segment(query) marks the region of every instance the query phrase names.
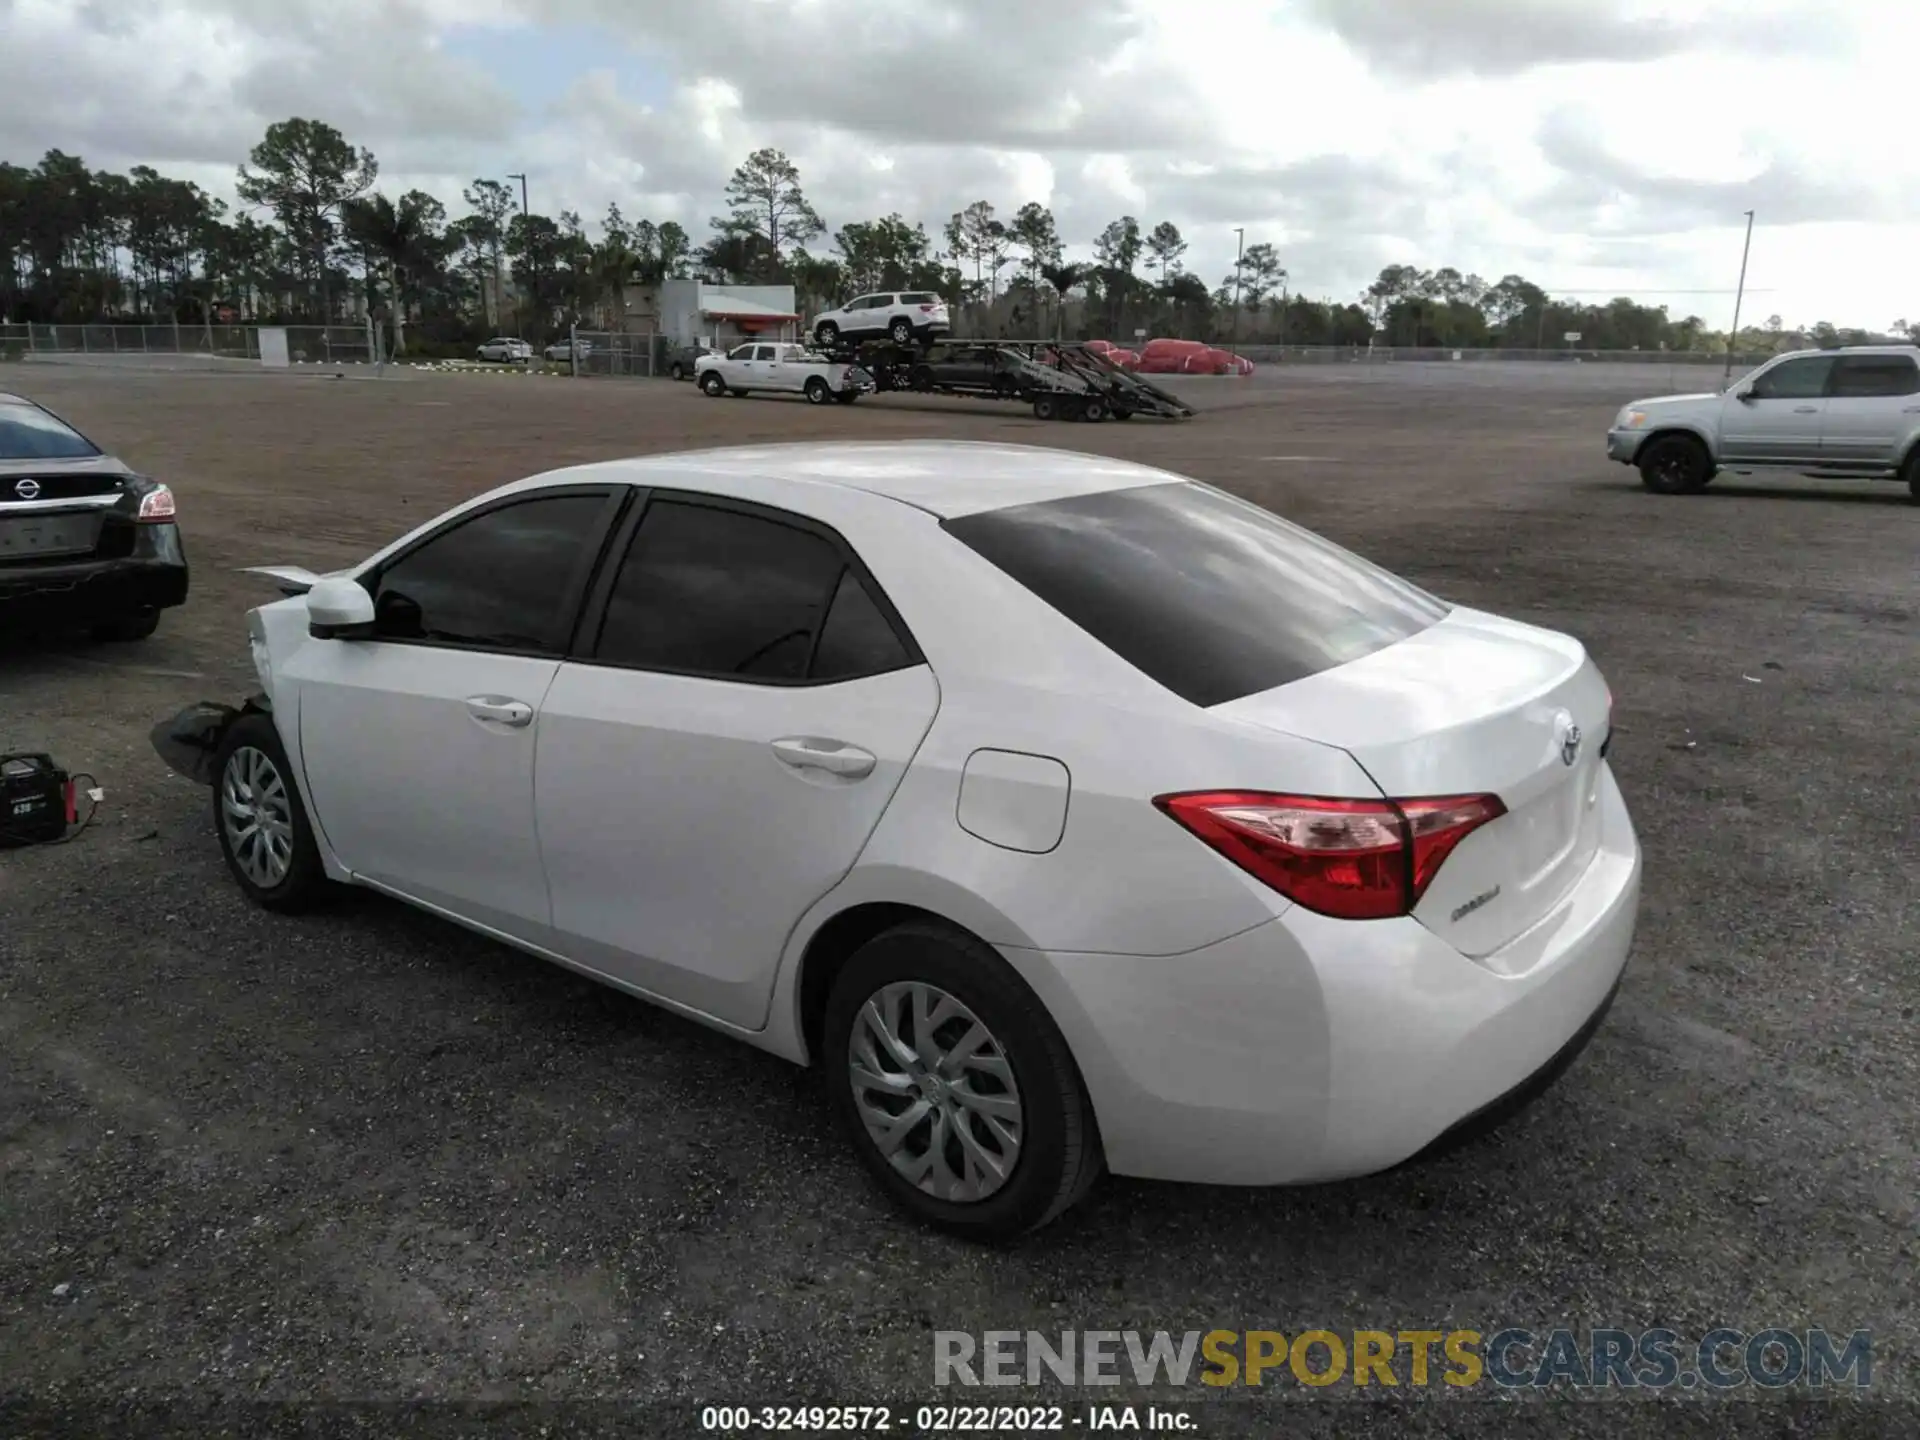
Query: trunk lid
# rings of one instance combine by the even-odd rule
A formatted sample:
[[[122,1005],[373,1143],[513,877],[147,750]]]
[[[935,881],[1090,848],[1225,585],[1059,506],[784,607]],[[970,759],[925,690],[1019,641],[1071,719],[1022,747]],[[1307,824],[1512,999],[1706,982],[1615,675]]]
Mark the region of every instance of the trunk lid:
[[[1564,635],[1458,607],[1430,628],[1361,659],[1256,695],[1214,707],[1211,713],[1345,749],[1388,797],[1397,799],[1492,793],[1508,812],[1471,833],[1448,856],[1412,914],[1466,955],[1483,958],[1542,920],[1585,873],[1599,846],[1598,786],[1611,703],[1604,680],[1578,641]]]

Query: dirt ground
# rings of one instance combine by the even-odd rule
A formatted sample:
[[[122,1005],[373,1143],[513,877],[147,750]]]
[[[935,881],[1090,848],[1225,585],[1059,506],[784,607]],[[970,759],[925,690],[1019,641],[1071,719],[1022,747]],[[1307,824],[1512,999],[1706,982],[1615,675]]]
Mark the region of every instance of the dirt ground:
[[[1477,1328],[1871,1329],[1873,1397],[1800,1422],[1891,1435],[1917,1424],[1920,1032],[1920,798],[1920,514],[1900,486],[1723,478],[1697,498],[1656,498],[1601,453],[1612,410],[1673,383],[1665,371],[1593,366],[1335,366],[1190,385],[1200,416],[1187,424],[1040,424],[1018,409],[892,396],[847,409],[777,399],[709,400],[686,385],[492,376],[161,375],[20,364],[0,375],[178,491],[194,592],[142,645],[17,647],[0,654],[0,750],[46,749],[106,787],[98,821],[70,845],[0,855],[0,1389],[18,1403],[7,1433],[93,1433],[134,1400],[231,1410],[236,1432],[313,1417],[316,1404],[440,1405],[331,1412],[318,1435],[508,1420],[519,1431],[690,1434],[703,1404],[954,1402],[932,1387],[932,1330]],[[802,1071],[379,898],[357,894],[314,918],[272,919],[247,907],[221,868],[204,791],[166,773],[146,731],[186,702],[252,689],[242,613],[272,594],[243,564],[342,565],[468,494],[566,463],[716,443],[851,436],[979,438],[1086,449],[1168,466],[1257,499],[1455,600],[1575,632],[1605,666],[1617,700],[1615,764],[1648,852],[1642,929],[1619,1003],[1581,1063],[1535,1107],[1489,1139],[1437,1163],[1309,1191],[1234,1191],[1110,1181],[1069,1218],[1011,1251],[968,1248],[902,1222],[865,1183]],[[1539,1423],[1560,1434],[1615,1434],[1629,1418],[1617,1405],[1477,1405],[1491,1387],[1402,1413],[1344,1387],[1314,1399],[1292,1380],[1256,1393],[1159,1392],[1207,1433],[1454,1433]],[[1634,1417],[1704,1434],[1774,1433],[1785,1412],[1690,1394]],[[456,1413],[444,1401],[527,1406]]]

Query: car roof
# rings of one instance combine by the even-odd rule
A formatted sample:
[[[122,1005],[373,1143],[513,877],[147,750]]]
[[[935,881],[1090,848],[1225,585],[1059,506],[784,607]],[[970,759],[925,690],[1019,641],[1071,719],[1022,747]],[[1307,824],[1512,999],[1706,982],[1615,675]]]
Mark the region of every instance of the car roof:
[[[1186,483],[1189,478],[1124,460],[1039,446],[960,441],[857,441],[754,445],[665,454],[596,463],[535,476],[512,489],[613,478],[629,484],[700,490],[731,476],[851,489],[904,504],[944,518],[1156,484]]]
[[[1912,359],[1920,349],[1914,343],[1891,342],[1884,344],[1855,345],[1807,348],[1783,353],[1780,359],[1827,356],[1852,356],[1901,355]]]
[[[26,397],[8,392],[0,392],[0,404],[9,404],[35,408],[39,408],[36,403]]]

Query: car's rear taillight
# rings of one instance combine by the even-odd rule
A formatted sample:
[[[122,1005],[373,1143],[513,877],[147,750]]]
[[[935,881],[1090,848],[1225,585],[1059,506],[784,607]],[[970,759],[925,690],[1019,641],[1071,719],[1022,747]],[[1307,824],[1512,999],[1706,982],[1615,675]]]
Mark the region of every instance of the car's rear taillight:
[[[1413,909],[1451,851],[1474,830],[1507,812],[1496,795],[1480,795],[1391,800],[1336,799],[1235,791],[1165,794],[1153,802],[1191,833],[1263,883],[1308,909],[1336,918],[1377,919],[1405,915]]]
[[[138,522],[147,523],[173,522],[176,518],[176,503],[172,492],[165,484],[159,484],[141,498],[136,518]]]

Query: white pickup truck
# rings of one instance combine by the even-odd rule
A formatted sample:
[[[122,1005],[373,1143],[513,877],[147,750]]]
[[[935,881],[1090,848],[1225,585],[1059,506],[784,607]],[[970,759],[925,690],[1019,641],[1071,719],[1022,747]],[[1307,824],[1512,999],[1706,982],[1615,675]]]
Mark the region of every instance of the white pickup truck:
[[[750,342],[738,346],[726,354],[702,356],[695,364],[695,380],[704,393],[715,398],[724,394],[739,396],[761,391],[801,394],[812,404],[838,403],[849,404],[874,387],[874,379],[858,365],[833,361],[795,343]]]

